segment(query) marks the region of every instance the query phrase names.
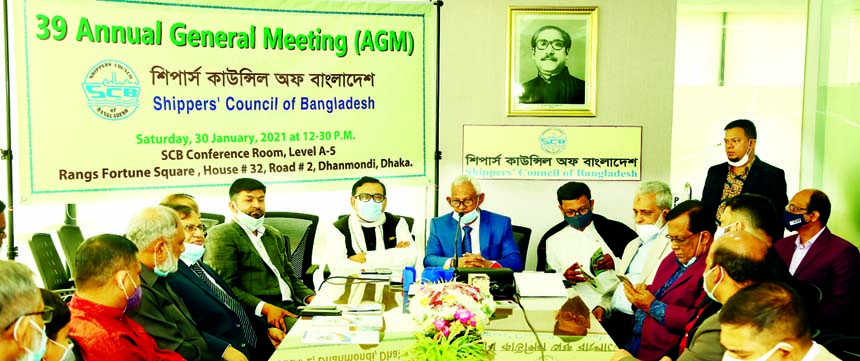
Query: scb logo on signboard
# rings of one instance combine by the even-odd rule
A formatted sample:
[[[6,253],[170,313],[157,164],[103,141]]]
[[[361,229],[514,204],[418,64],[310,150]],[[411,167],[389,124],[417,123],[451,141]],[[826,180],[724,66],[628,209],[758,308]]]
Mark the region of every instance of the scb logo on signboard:
[[[130,116],[139,108],[140,84],[138,77],[130,67],[124,63],[116,60],[103,60],[92,67],[87,73],[82,84],[83,89],[87,98],[87,105],[94,114],[106,120],[114,121],[124,119]]]
[[[563,151],[566,147],[567,139],[565,132],[559,128],[548,128],[542,132],[539,138],[540,146],[543,151],[549,154],[557,154]]]

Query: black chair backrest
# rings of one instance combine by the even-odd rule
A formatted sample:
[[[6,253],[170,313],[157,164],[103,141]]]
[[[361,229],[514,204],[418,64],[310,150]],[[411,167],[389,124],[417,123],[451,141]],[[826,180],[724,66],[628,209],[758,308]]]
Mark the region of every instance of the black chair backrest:
[[[208,230],[216,225],[223,224],[226,219],[224,215],[220,214],[201,212],[200,215],[201,222]]]
[[[291,212],[266,212],[264,224],[268,225],[277,229],[285,238],[285,245],[290,253],[290,257],[294,271],[297,277],[302,278],[309,267],[311,267],[314,241],[319,220],[318,216],[310,214]],[[313,289],[312,280],[304,279],[305,285]]]
[[[60,258],[53,240],[50,234],[46,233],[35,233],[29,241],[30,249],[46,289],[55,290],[71,288],[73,284],[67,271]]]
[[[71,275],[75,275],[74,260],[77,249],[84,240],[84,237],[79,226],[75,225],[62,225],[57,231],[58,238],[59,238],[62,250],[65,256],[67,265],[70,270]]]
[[[521,260],[525,266],[526,258],[530,240],[531,233],[531,229],[523,226],[512,225],[512,230],[514,237],[516,243],[520,252]]]

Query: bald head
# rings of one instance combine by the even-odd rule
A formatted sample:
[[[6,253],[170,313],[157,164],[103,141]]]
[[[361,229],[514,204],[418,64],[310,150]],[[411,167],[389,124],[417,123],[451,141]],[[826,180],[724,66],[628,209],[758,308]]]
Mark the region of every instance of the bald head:
[[[767,242],[749,232],[739,231],[732,231],[727,233],[715,241],[714,245],[711,249],[712,254],[720,250],[734,253],[740,256],[746,257],[756,261],[760,261],[764,259],[768,250],[768,246]]]

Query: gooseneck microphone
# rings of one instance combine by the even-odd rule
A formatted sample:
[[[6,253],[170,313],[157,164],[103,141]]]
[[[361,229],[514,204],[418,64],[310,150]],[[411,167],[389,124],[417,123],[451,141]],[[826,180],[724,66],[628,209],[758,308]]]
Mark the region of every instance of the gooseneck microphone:
[[[458,216],[457,228],[455,232],[454,243],[454,254],[452,260],[452,266],[454,269],[454,279],[455,281],[458,274],[457,269],[459,265],[458,260],[459,262],[459,257],[461,252],[460,245],[462,241],[461,238],[461,225],[462,219],[465,213],[463,212],[458,212],[459,218]]]

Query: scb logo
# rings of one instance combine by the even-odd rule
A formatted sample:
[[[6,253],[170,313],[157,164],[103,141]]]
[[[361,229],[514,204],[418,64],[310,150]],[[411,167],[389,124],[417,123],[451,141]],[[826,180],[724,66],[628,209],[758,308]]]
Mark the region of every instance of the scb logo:
[[[539,138],[540,146],[543,151],[550,154],[556,154],[562,152],[566,148],[567,138],[565,132],[559,128],[548,128],[542,132]]]
[[[104,119],[113,121],[127,118],[139,108],[140,84],[138,77],[128,65],[116,60],[104,60],[92,67],[87,73],[82,84],[83,89],[87,98],[87,104],[93,113]]]

